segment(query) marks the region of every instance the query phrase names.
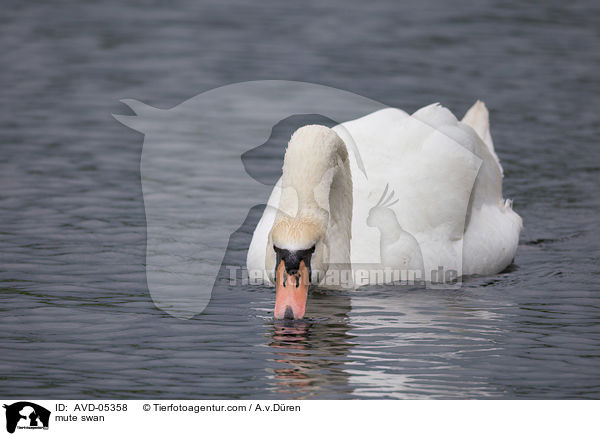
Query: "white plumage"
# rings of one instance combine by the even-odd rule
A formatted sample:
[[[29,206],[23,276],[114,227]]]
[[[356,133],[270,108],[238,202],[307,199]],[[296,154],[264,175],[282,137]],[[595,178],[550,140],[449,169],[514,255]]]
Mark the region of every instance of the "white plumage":
[[[511,209],[511,202],[502,198],[503,172],[494,149],[489,129],[488,111],[483,103],[477,101],[460,122],[448,109],[436,104],[427,106],[410,115],[398,109],[387,108],[339,125],[332,129],[346,145],[351,177],[344,175],[343,165],[335,158],[345,155],[322,145],[324,153],[302,152],[315,149],[315,129],[326,129],[321,126],[304,127],[305,134],[297,133],[294,144],[289,145],[282,178],[273,190],[264,213],[254,233],[247,260],[248,270],[263,270],[271,276],[274,259],[271,253],[273,223],[284,219],[296,222],[319,207],[327,212],[330,221],[320,219],[319,228],[326,237],[327,252],[319,253],[319,236],[314,236],[318,256],[325,256],[330,252],[343,259],[348,241],[343,241],[344,229],[351,233],[349,256],[353,268],[363,265],[423,265],[426,279],[431,280],[431,271],[441,269],[457,271],[457,275],[494,274],[506,268],[515,256],[523,220]],[[310,205],[298,200],[298,193],[314,190],[316,199],[329,198],[329,204]],[[339,183],[352,188],[352,198],[348,201],[341,198]],[[387,205],[377,205],[387,186],[394,193]],[[280,203],[288,205],[295,194],[295,211],[280,212]],[[322,171],[302,178],[297,177],[300,166],[303,172]],[[303,240],[312,240],[314,229],[303,235]],[[328,164],[337,178],[326,171]],[[318,184],[312,180],[323,178],[328,179]],[[290,235],[290,247],[296,243]],[[294,177],[286,177],[286,173],[294,173]]]

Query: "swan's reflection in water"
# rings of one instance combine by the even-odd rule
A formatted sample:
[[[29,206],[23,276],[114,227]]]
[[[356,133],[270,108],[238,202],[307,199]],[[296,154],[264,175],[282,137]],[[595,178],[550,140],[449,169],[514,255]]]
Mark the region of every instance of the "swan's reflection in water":
[[[510,304],[480,290],[478,281],[473,289],[465,285],[464,289],[452,291],[411,288],[390,290],[365,289],[356,292],[324,291],[313,292],[309,300],[309,319],[295,322],[284,321],[268,322],[267,344],[270,349],[269,367],[271,390],[278,396],[295,399],[316,398],[445,398],[494,397],[507,390],[491,380],[486,368],[494,366],[494,361],[486,358],[493,357],[497,360],[504,353],[503,344],[497,339],[507,333],[501,328],[504,322],[503,311],[509,309]]]
[[[269,321],[268,345],[272,348],[272,367],[267,370],[272,373],[273,389],[276,393],[296,399],[310,398],[311,396],[338,398],[344,393],[349,393],[353,390],[348,385],[349,375],[343,367],[352,346],[348,314],[351,308],[350,297],[339,293],[323,291],[314,291],[309,298],[308,312],[312,316],[308,319],[293,321]]]

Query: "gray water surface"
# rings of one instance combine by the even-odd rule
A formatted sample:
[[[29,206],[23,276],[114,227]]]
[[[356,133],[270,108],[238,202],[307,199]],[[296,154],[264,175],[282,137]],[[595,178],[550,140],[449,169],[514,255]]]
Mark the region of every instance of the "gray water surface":
[[[600,6],[591,1],[411,3],[338,1],[286,4],[270,0],[257,5],[239,0],[219,2],[181,0],[169,5],[150,1],[136,7],[120,2],[8,2],[0,14],[0,100],[3,108],[0,123],[0,397],[61,398],[506,398],[600,398],[599,182]],[[146,224],[140,177],[142,135],[118,124],[109,114],[129,111],[117,101],[131,97],[167,109],[201,92],[230,83],[258,79],[278,79],[308,81],[348,90],[411,112],[437,100],[461,116],[477,98],[490,108],[494,141],[505,171],[504,192],[525,222],[515,263],[498,276],[467,279],[459,290],[403,289],[312,292],[306,321],[290,324],[273,322],[274,290],[259,286],[232,286],[221,273],[206,311],[190,320],[175,319],[153,306],[145,276]],[[226,261],[241,264],[264,199],[259,199],[230,241]],[[265,157],[265,177],[274,177],[282,162],[277,154]]]

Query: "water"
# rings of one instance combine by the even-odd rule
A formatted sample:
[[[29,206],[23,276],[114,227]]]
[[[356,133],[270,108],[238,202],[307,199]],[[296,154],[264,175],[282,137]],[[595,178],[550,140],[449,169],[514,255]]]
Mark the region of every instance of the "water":
[[[600,398],[599,195],[598,109],[600,105],[598,4],[593,2],[464,2],[454,6],[422,2],[336,2],[287,5],[272,1],[256,7],[241,1],[212,3],[181,0],[171,7],[154,1],[138,8],[118,2],[9,2],[0,15],[1,70],[0,245],[1,396],[44,398],[506,398]],[[272,321],[273,289],[258,287],[231,287],[221,274],[206,312],[189,320],[178,320],[157,309],[150,299],[145,276],[146,225],[139,170],[142,136],[111,119],[110,113],[128,113],[118,100],[133,97],[166,109],[205,90],[233,82],[271,78],[314,82],[344,89],[411,111],[437,100],[461,115],[478,97],[491,109],[492,133],[505,170],[504,191],[526,224],[514,265],[498,276],[468,279],[459,290],[402,289],[335,292],[315,291],[309,300],[309,320],[291,325]],[[261,208],[257,205],[229,242],[228,260],[240,263]]]

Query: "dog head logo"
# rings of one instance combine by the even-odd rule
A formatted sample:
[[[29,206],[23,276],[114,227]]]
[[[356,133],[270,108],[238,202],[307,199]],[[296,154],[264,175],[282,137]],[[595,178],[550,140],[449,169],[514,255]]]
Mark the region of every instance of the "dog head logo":
[[[274,126],[291,116],[302,114],[317,114],[337,122],[355,118],[385,107],[382,103],[342,90],[309,83],[282,81],[258,81],[232,84],[202,93],[170,109],[158,109],[132,99],[122,100],[136,115],[112,115],[120,122],[144,135],[140,169],[147,228],[146,273],[149,292],[156,306],[175,317],[187,319],[202,312],[207,306],[231,236],[242,224],[250,209],[267,199],[273,188],[245,171],[241,158],[244,153],[263,144],[268,140]],[[365,171],[351,135],[346,135],[344,139],[351,155],[356,157],[360,170]]]
[[[16,428],[35,429],[47,429],[49,425],[49,421],[51,412],[43,407],[31,402],[21,401],[23,402],[17,402],[10,405],[4,405],[6,416],[6,428],[9,433],[14,433]]]
[[[155,305],[174,317],[188,319],[203,312],[208,304],[232,234],[241,226],[251,209],[269,198],[274,188],[246,171],[241,159],[244,153],[266,143],[276,123],[296,115],[320,115],[336,122],[354,120],[388,106],[353,93],[317,84],[273,80],[236,83],[202,93],[170,109],[158,109],[132,99],[121,100],[135,115],[113,115],[119,122],[144,135],[140,169],[147,228],[146,273],[148,289]],[[439,131],[420,118],[419,111],[412,116],[406,115],[405,123],[416,124],[440,152],[427,154],[429,171],[424,175],[418,170],[423,166],[421,147],[412,147],[408,138],[393,145],[401,159],[388,159],[394,174],[402,174],[400,204],[410,204],[410,207],[390,209],[391,203],[372,211],[371,222],[375,225],[383,223],[383,230],[388,230],[387,221],[379,221],[402,210],[406,216],[402,223],[403,237],[398,243],[395,233],[383,231],[384,267],[392,260],[395,268],[396,248],[405,243],[416,245],[424,223],[434,222],[449,242],[448,250],[454,254],[445,269],[462,271],[462,235],[471,192],[461,188],[469,180],[474,184],[481,160],[455,140],[452,135]],[[362,156],[349,128],[335,126],[356,168],[353,177],[369,181],[369,191],[376,192],[389,181],[377,173],[378,165],[368,166],[368,156]],[[439,255],[434,243],[413,249],[415,255],[401,265],[421,270],[420,257],[426,265],[439,265]],[[429,207],[430,201],[419,201],[430,192],[420,189],[424,186],[447,186],[450,192],[461,192],[459,202],[454,196],[436,196],[435,202],[442,204],[439,208]],[[379,265],[381,256],[373,250],[365,250],[352,260],[358,264]],[[364,239],[379,240],[378,226],[362,228]],[[370,210],[353,210],[353,222],[366,223]],[[447,173],[453,166],[462,168],[460,174]],[[449,228],[443,224],[448,221],[457,224]]]

